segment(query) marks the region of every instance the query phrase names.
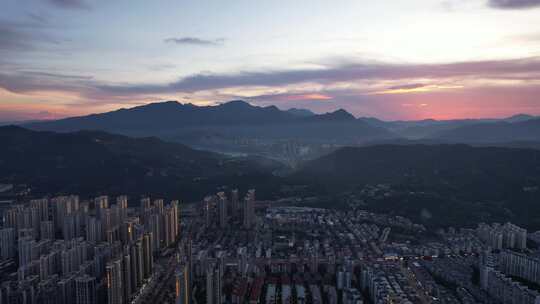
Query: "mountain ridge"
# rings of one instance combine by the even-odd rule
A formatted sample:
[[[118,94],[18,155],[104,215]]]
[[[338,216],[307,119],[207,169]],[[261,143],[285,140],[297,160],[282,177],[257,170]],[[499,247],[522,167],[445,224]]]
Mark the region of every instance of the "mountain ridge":
[[[472,124],[437,133],[432,137],[448,141],[468,143],[495,143],[518,141],[540,141],[540,118],[532,118],[534,119],[502,121],[478,124]]]
[[[237,140],[251,139],[268,143],[284,140],[293,140],[308,143],[350,145],[362,144],[368,142],[402,138],[417,140],[425,139],[474,144],[513,142],[540,142],[540,127],[519,127],[520,124],[530,124],[539,118],[525,114],[517,114],[503,119],[467,119],[441,120],[427,119],[416,121],[385,121],[371,117],[356,117],[343,109],[321,114],[316,114],[303,109],[281,110],[275,106],[256,106],[240,99],[214,105],[208,106],[199,106],[189,103],[181,103],[177,101],[164,101],[106,112],[51,121],[36,122],[22,125],[31,129],[61,132],[69,132],[81,130],[97,130],[137,137],[156,136],[162,139],[210,149],[221,147],[234,150]]]
[[[45,130],[61,132],[68,132],[80,130],[100,130],[132,136],[157,136],[163,139],[196,144],[209,138],[214,138],[218,141],[228,141],[232,143],[237,138],[250,138],[267,140],[298,139],[310,141],[354,143],[379,138],[391,138],[396,136],[385,129],[371,125],[356,119],[353,115],[342,109],[329,113],[303,116],[281,110],[274,106],[263,107],[255,106],[240,100],[236,100],[212,106],[197,106],[189,104],[183,104],[176,101],[167,101],[108,112],[26,125],[26,127],[37,130]]]

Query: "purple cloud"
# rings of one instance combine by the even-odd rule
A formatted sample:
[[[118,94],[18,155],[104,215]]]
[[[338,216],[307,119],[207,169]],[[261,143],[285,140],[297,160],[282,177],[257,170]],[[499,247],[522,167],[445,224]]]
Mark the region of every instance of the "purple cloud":
[[[307,69],[264,71],[251,71],[234,73],[214,74],[198,74],[185,77],[171,83],[159,84],[149,84],[121,85],[101,83],[87,76],[82,75],[69,75],[29,71],[6,72],[0,73],[0,87],[10,91],[19,93],[39,91],[66,91],[83,96],[87,99],[100,100],[139,98],[164,94],[191,93],[201,91],[208,91],[234,87],[247,87],[260,86],[275,87],[305,83],[316,83],[324,86],[340,82],[361,81],[365,80],[374,81],[390,82],[401,81],[403,85],[397,85],[392,89],[412,89],[422,87],[424,83],[415,83],[414,79],[448,80],[452,78],[459,78],[463,80],[467,78],[498,79],[508,79],[526,82],[540,80],[540,57],[532,57],[523,59],[463,62],[443,64],[407,64],[373,63],[339,64],[322,69]]]
[[[173,82],[161,85],[151,84],[129,85],[101,85],[96,88],[111,95],[151,94],[161,93],[192,92],[244,86],[279,86],[310,82],[329,84],[342,81],[363,80],[391,80],[423,78],[480,77],[488,78],[492,77],[496,78],[508,76],[514,78],[540,79],[540,57],[533,57],[524,59],[462,62],[445,64],[402,64],[368,63],[341,65],[332,66],[324,69],[311,69],[264,71],[257,72],[251,71],[226,74],[198,74],[185,77]]]
[[[66,75],[60,74],[28,71],[30,72],[4,73],[0,73],[0,87],[8,91],[16,93],[26,93],[38,91],[61,91],[81,93],[87,92],[92,89],[90,83],[91,77],[74,75]]]

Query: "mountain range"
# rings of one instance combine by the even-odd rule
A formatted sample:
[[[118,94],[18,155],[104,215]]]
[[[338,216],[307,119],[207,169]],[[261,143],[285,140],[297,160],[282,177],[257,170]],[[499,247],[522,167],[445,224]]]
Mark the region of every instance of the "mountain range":
[[[540,141],[540,119],[531,119],[529,120],[513,122],[503,121],[489,123],[473,124],[459,127],[441,132],[437,136],[441,139],[454,142],[473,143],[490,143],[505,142],[528,141]]]
[[[195,145],[210,141],[220,142],[225,141],[232,142],[239,138],[253,138],[265,140],[298,139],[309,142],[354,143],[383,138],[390,138],[395,135],[385,129],[371,125],[360,120],[343,110],[317,115],[304,110],[283,111],[274,106],[262,107],[254,106],[242,101],[233,101],[214,106],[197,106],[190,104],[182,104],[175,101],[168,101],[104,113],[29,124],[25,126],[33,129],[64,132],[80,130],[100,130],[132,136],[157,136],[169,140]]]
[[[156,136],[165,140],[183,143],[191,146],[204,148],[225,147],[233,150],[239,140],[256,140],[261,143],[269,143],[282,140],[294,140],[306,143],[348,145],[355,145],[385,141],[422,140],[449,143],[489,144],[508,146],[517,143],[521,146],[537,147],[540,140],[540,118],[531,115],[521,114],[502,119],[478,119],[399,121],[384,121],[376,118],[364,117],[357,118],[343,109],[328,113],[316,114],[306,109],[297,109],[281,110],[274,106],[261,107],[252,105],[244,101],[236,100],[214,106],[198,106],[191,104],[184,104],[174,101],[158,102],[132,108],[78,117],[74,117],[57,120],[28,123],[23,126],[36,130],[64,132],[83,130],[99,130],[131,136]]]
[[[416,140],[417,139],[444,139],[444,133],[449,132],[455,129],[481,125],[483,126],[498,123],[506,123],[510,124],[523,122],[538,119],[538,117],[525,114],[518,114],[510,117],[499,119],[469,119],[439,120],[429,119],[414,121],[383,121],[376,118],[358,118],[369,123],[386,129],[403,138]],[[495,138],[495,142],[499,142],[506,141],[506,139],[499,139]],[[459,138],[455,138],[458,142],[462,139]]]

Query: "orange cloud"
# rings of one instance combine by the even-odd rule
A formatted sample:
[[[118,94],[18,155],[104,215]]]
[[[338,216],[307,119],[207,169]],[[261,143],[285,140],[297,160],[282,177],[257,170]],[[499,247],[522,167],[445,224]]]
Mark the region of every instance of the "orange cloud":
[[[431,92],[441,90],[460,89],[464,87],[460,85],[434,85],[414,84],[410,84],[412,85],[407,85],[391,87],[384,90],[378,91],[370,94],[372,95],[395,94],[421,93],[427,92]]]
[[[289,95],[283,96],[283,100],[290,101],[310,100],[330,100],[333,98],[332,97],[327,95],[314,93],[315,94],[307,94]]]

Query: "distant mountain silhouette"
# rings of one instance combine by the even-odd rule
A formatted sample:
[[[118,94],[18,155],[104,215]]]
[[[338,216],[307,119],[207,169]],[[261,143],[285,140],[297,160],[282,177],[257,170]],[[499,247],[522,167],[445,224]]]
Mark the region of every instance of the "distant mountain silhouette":
[[[297,116],[302,116],[304,117],[316,115],[316,114],[311,111],[307,109],[290,108],[292,109],[288,109],[287,112]]]
[[[333,112],[331,112],[323,114],[311,116],[307,118],[306,117],[306,121],[317,121],[321,122],[328,121],[332,122],[343,121],[355,121],[356,119],[354,116],[343,109],[340,109]]]
[[[330,113],[308,116],[279,110],[276,106],[260,107],[251,105],[243,101],[237,100],[214,106],[197,106],[190,104],[182,104],[175,101],[162,102],[104,113],[31,124],[25,126],[37,130],[44,130],[64,132],[82,130],[101,130],[133,136],[158,136],[162,138],[196,145],[202,141],[213,140],[231,140],[236,138],[281,139],[298,139],[310,141],[356,143],[368,140],[389,138],[396,137],[392,133],[382,128],[372,126],[362,121],[356,119],[349,113],[344,110],[340,110]]]
[[[358,118],[361,120],[374,126],[381,127],[386,129],[402,137],[410,139],[420,139],[435,138],[445,132],[450,132],[455,129],[468,126],[489,123],[494,123],[507,122],[511,123],[516,122],[523,122],[529,120],[536,119],[537,117],[525,114],[518,114],[510,117],[498,119],[464,119],[442,120],[427,119],[423,120],[399,121],[383,121],[376,118],[366,117]]]
[[[504,120],[508,122],[521,122],[537,118],[538,117],[526,114],[518,114],[514,115],[505,119]]]
[[[412,139],[419,139],[426,138],[443,130],[449,130],[468,124],[479,123],[481,120],[471,120],[467,119],[459,120],[437,120],[431,119],[403,121],[400,120],[396,121],[386,121],[371,117],[360,117],[358,119],[371,125],[386,129],[403,138]]]
[[[20,120],[18,121],[0,121],[0,126],[6,126],[21,125],[25,125],[30,124],[44,122],[49,120]]]
[[[70,193],[94,195],[98,193],[113,194],[125,193],[135,195],[149,194],[174,196],[186,199],[197,199],[225,184],[248,187],[249,183],[256,183],[260,179],[267,183],[272,177],[271,171],[277,167],[276,163],[248,158],[229,158],[219,154],[192,149],[180,144],[164,142],[156,138],[134,138],[97,131],[82,131],[71,133],[38,132],[14,126],[0,127],[0,141],[3,147],[0,151],[0,182],[29,184],[34,190],[34,194],[45,194]]]
[[[540,142],[539,119],[531,115],[521,114],[502,119],[477,119],[398,121],[384,121],[376,118],[364,117],[356,119],[353,115],[342,109],[324,114],[315,114],[305,109],[292,109],[283,111],[274,106],[259,107],[240,100],[236,100],[213,106],[199,106],[171,101],[153,103],[132,108],[59,120],[30,123],[23,126],[33,129],[62,132],[68,132],[82,130],[99,130],[137,137],[156,136],[169,141],[174,141],[198,147],[235,150],[238,140],[254,139],[258,142],[267,144],[278,140],[296,140],[304,142],[350,145],[401,138],[414,139],[427,139],[445,142],[470,143],[477,144],[511,142]]]
[[[447,141],[469,143],[496,143],[509,142],[540,141],[540,119],[536,119],[522,120],[523,116],[522,116],[515,122],[509,122],[503,121],[501,122],[474,124],[457,128],[438,133],[432,137]]]
[[[165,128],[174,128],[207,125],[232,125],[274,123],[280,123],[294,120],[296,117],[273,106],[267,107],[254,107],[243,101],[233,101],[215,106],[196,106],[192,104],[184,104],[174,101],[153,103],[128,109],[122,109],[110,112],[79,117],[74,117],[53,121],[32,124],[28,126],[37,129],[59,131],[74,131],[83,129],[106,130],[157,130]]]

